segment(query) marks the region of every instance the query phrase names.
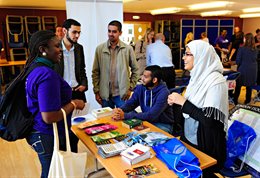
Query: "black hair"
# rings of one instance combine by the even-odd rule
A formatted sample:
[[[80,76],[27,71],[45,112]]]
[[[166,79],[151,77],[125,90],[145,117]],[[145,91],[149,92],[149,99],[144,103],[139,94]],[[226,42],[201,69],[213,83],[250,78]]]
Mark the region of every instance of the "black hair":
[[[62,25],[57,25],[55,28],[55,29],[59,27],[63,28]]]
[[[221,34],[223,31],[227,31],[227,29],[223,28],[220,29]]]
[[[118,20],[114,20],[112,21],[107,25],[110,26],[110,25],[118,27],[119,32],[121,32],[122,28],[122,26],[121,22],[117,21]]]
[[[49,30],[41,30],[43,31],[38,31],[33,34],[30,39],[28,47],[29,47],[29,55],[28,59],[26,63],[26,67],[28,66],[39,56],[40,52],[39,50],[40,46],[48,47],[47,46],[49,41],[56,37],[55,33]]]
[[[159,82],[160,82],[162,78],[162,74],[161,67],[157,65],[150,65],[152,66],[148,66],[144,69],[151,72],[151,75],[152,79],[155,78],[157,78],[159,84]]]
[[[69,29],[69,27],[70,29],[72,25],[77,26],[81,26],[81,24],[77,21],[73,19],[68,19],[64,21],[62,27],[67,29],[68,31]]]
[[[256,31],[256,33],[259,33],[260,31],[259,27]]]

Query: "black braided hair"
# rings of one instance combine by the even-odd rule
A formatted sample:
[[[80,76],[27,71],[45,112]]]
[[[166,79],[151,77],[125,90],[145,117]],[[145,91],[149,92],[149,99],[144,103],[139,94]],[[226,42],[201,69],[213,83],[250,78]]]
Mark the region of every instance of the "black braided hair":
[[[42,46],[46,47],[48,46],[48,42],[54,38],[55,37],[56,37],[55,33],[51,31],[47,30],[41,30],[43,31],[38,31],[33,34],[30,39],[29,44],[29,56],[26,62],[26,67],[30,66],[33,61],[40,55],[39,47]]]

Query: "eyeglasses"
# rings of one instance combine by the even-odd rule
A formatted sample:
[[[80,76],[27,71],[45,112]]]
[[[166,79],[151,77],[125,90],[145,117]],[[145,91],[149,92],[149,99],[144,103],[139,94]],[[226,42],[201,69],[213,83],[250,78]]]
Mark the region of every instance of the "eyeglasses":
[[[183,57],[188,56],[193,56],[193,54],[185,52],[183,55]]]

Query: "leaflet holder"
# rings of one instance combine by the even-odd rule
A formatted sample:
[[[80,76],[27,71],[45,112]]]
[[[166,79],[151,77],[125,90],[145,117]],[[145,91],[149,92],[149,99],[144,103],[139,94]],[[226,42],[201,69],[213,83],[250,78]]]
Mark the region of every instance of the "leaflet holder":
[[[235,89],[236,84],[236,80],[239,78],[240,74],[240,72],[235,72],[231,73],[226,76],[225,75],[227,82],[228,90],[230,90],[234,91]],[[229,96],[229,102],[231,105],[235,105],[235,104],[232,98]]]
[[[234,177],[243,176],[241,175],[251,174],[253,178],[254,177],[260,177],[260,167],[258,166],[260,163],[259,153],[260,149],[260,130],[259,126],[260,122],[260,107],[258,106],[242,105],[237,105],[230,111],[230,115],[229,119],[228,124],[230,127],[235,120],[236,120],[251,127],[255,130],[256,136],[255,141],[251,142],[250,146],[248,150],[245,154],[244,156],[241,156],[235,161],[234,166],[240,167],[244,168],[240,171],[235,172],[229,169],[223,168],[220,172],[223,176]]]

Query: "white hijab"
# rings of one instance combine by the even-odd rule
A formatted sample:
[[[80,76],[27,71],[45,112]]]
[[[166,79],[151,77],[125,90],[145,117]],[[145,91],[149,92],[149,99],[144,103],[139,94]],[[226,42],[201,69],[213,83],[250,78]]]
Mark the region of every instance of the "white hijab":
[[[186,89],[185,98],[195,105],[200,108],[207,107],[213,107],[218,109],[226,115],[225,121],[223,121],[226,126],[228,114],[228,99],[227,94],[226,79],[222,76],[223,71],[223,67],[217,54],[214,48],[208,43],[204,41],[200,40],[194,40],[187,44],[190,50],[194,57],[194,64],[193,68],[190,72],[190,77],[191,75],[190,81]],[[206,95],[209,88],[213,86],[222,83],[221,87],[216,88],[220,91],[211,92],[212,98],[222,98],[218,95],[224,95],[223,100],[217,99],[206,101]],[[184,117],[187,118],[190,116],[184,113]]]

